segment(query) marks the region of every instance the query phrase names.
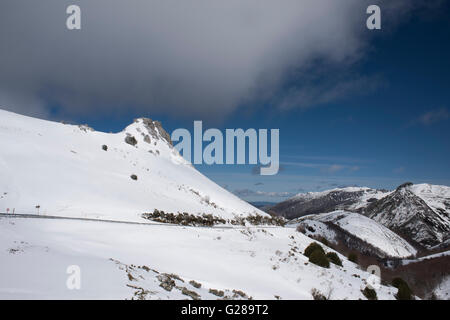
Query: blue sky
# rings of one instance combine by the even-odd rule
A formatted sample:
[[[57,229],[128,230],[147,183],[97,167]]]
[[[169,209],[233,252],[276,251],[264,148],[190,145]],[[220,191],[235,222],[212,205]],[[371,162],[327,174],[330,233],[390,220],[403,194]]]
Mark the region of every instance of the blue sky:
[[[450,18],[450,3],[444,2],[437,7],[411,11],[395,22],[393,17],[383,17],[382,30],[369,32],[361,22],[357,31],[364,44],[362,49],[356,46],[361,53],[351,54],[349,59],[336,60],[340,48],[335,45],[328,48],[307,64],[292,65],[284,71],[281,83],[269,99],[252,99],[240,103],[226,112],[221,112],[220,107],[200,112],[193,109],[179,115],[165,112],[165,106],[136,108],[124,100],[125,112],[105,112],[97,101],[91,109],[98,108],[99,112],[60,112],[65,106],[60,97],[70,95],[70,90],[60,90],[58,85],[47,86],[39,93],[46,98],[44,109],[49,111],[47,118],[85,123],[100,131],[120,131],[135,118],[144,116],[161,121],[168,132],[178,128],[193,129],[193,120],[203,120],[204,129],[211,127],[222,129],[229,128],[280,128],[280,171],[276,176],[260,176],[252,173],[253,165],[201,165],[196,167],[211,179],[248,201],[280,201],[299,192],[316,191],[338,187],[355,185],[391,189],[407,181],[450,185],[450,79]],[[219,97],[235,90],[219,86],[215,89]],[[178,88],[174,86],[168,96],[177,94]],[[218,64],[228,64],[226,55]],[[199,104],[204,103],[202,95],[197,95]],[[187,96],[194,105],[197,99]],[[173,101],[167,98],[160,101]],[[329,59],[321,58],[330,55]],[[134,91],[125,93],[132,95]]]

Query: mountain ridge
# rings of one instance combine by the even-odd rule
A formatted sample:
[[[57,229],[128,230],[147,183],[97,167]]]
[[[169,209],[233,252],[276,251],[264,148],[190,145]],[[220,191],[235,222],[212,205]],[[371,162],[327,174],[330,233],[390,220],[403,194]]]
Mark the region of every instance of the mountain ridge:
[[[426,184],[419,185],[413,188],[414,184],[403,184],[390,194],[383,198],[370,204],[363,210],[363,214],[391,229],[407,235],[414,241],[427,248],[429,248],[444,243],[449,239],[450,225],[450,219],[448,214],[444,216],[431,208],[425,200],[421,198],[417,191]],[[443,186],[435,186],[437,187],[446,188]]]
[[[326,213],[341,210],[363,214],[426,249],[433,249],[440,246],[445,247],[449,245],[450,221],[450,187],[437,185],[404,183],[392,191],[380,190],[363,187],[339,188],[318,192],[299,194],[285,201],[266,209],[269,213],[282,216],[288,219],[294,219],[309,215]]]

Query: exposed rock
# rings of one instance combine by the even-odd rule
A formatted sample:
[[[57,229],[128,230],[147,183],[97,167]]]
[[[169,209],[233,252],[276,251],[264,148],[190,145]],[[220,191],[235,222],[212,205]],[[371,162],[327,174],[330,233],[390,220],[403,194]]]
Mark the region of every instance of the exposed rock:
[[[201,284],[193,280],[189,281],[189,283],[190,284],[194,287],[196,288],[200,288],[201,286]]]
[[[188,290],[187,288],[183,287],[181,291],[182,293],[182,294],[186,295],[190,297],[194,300],[200,300],[200,295],[193,291]]]
[[[396,191],[387,196],[368,205],[363,212],[366,216],[407,237],[426,248],[432,247],[446,242],[450,237],[450,220],[444,215],[438,213],[428,206],[424,200],[411,191],[412,184],[407,183],[398,187]]]
[[[89,132],[89,131],[91,132],[96,131],[94,129],[90,127],[86,124],[82,124],[84,125],[78,125],[79,129],[84,132]]]
[[[173,146],[170,135],[166,132],[159,121],[155,121],[151,119],[147,118],[142,118],[134,120],[137,121],[135,122],[141,121],[146,129],[147,129],[149,135],[153,137],[156,141],[157,140],[161,137],[162,139],[166,140],[169,145]],[[152,141],[148,142],[149,143]]]
[[[219,297],[223,297],[224,295],[224,291],[215,289],[210,288],[212,289],[209,289],[209,293],[210,293]]]
[[[396,191],[400,191],[398,190],[409,187],[413,185],[413,183],[411,182],[407,182],[402,184],[396,188]]]
[[[165,274],[159,274],[157,277],[157,278],[160,282],[160,287],[161,287],[167,291],[171,291],[175,285],[175,282],[169,275]]]
[[[238,297],[239,296],[246,299],[247,298],[247,294],[240,290],[233,290],[234,297]]]
[[[137,146],[136,145],[138,142],[135,137],[127,133],[126,138],[125,136],[125,141],[128,145],[129,144],[133,146]]]

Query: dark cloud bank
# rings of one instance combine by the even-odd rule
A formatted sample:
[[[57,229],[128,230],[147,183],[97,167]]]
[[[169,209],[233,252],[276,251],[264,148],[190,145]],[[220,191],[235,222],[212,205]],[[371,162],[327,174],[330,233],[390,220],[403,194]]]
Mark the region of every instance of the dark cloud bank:
[[[294,70],[300,74],[306,70],[311,73],[311,62],[319,60],[330,65],[350,66],[364,55],[369,37],[365,25],[365,10],[370,1],[360,0],[289,0],[277,1],[251,0],[203,1],[85,0],[70,1],[58,0],[42,0],[34,2],[27,0],[2,0],[0,4],[0,108],[48,118],[50,108],[57,106],[62,114],[79,116],[105,112],[118,114],[131,110],[138,112],[166,114],[170,116],[226,116],[249,102],[268,101],[281,109],[304,107],[338,98],[359,86],[360,79],[365,87],[370,80],[365,76],[353,74],[349,79],[338,79],[336,84],[329,80],[324,85],[315,85],[305,80],[305,86],[289,87],[285,94],[280,93],[288,74]],[[413,8],[411,1],[375,1],[383,6],[383,16],[396,22]],[[71,4],[80,5],[82,12],[82,30],[70,31],[65,28],[66,7]]]

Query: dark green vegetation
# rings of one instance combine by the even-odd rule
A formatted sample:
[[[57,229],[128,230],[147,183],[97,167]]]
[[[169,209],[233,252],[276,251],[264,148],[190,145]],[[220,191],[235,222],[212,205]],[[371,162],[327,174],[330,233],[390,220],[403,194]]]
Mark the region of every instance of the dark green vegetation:
[[[320,251],[324,254],[325,254],[324,249],[318,243],[314,242],[313,242],[305,249],[304,254],[305,256],[310,257],[311,254],[315,251]]]
[[[310,262],[322,267],[327,268],[329,268],[330,264],[330,263],[327,257],[323,252],[319,250],[315,250],[314,253],[313,251],[309,257],[309,260]]]
[[[341,266],[342,266],[342,262],[338,255],[334,252],[328,252],[326,255],[326,256],[330,262],[336,265]]]
[[[398,289],[398,291],[396,297],[399,300],[410,300],[414,297],[412,291],[406,281],[399,277],[392,279],[392,285]]]
[[[338,266],[342,266],[342,262],[338,255],[334,252],[330,252],[326,253],[322,246],[316,242],[312,242],[304,251],[304,255],[308,257],[310,262],[325,268],[329,268],[330,262]]]
[[[370,288],[366,286],[364,290],[362,292],[367,299],[370,300],[378,300],[376,291],[375,290]]]
[[[146,213],[142,214],[143,218],[158,222],[190,226],[213,226],[219,224],[225,224],[240,225],[245,226],[247,222],[252,225],[271,225],[284,226],[285,222],[284,218],[256,215],[257,216],[239,217],[234,219],[228,220],[209,214],[197,215],[193,215],[185,212],[176,214],[172,213],[165,213],[164,211],[155,209],[153,213]]]
[[[350,254],[349,252],[348,259],[350,261],[356,263],[358,263],[358,257],[356,253],[352,252]]]

